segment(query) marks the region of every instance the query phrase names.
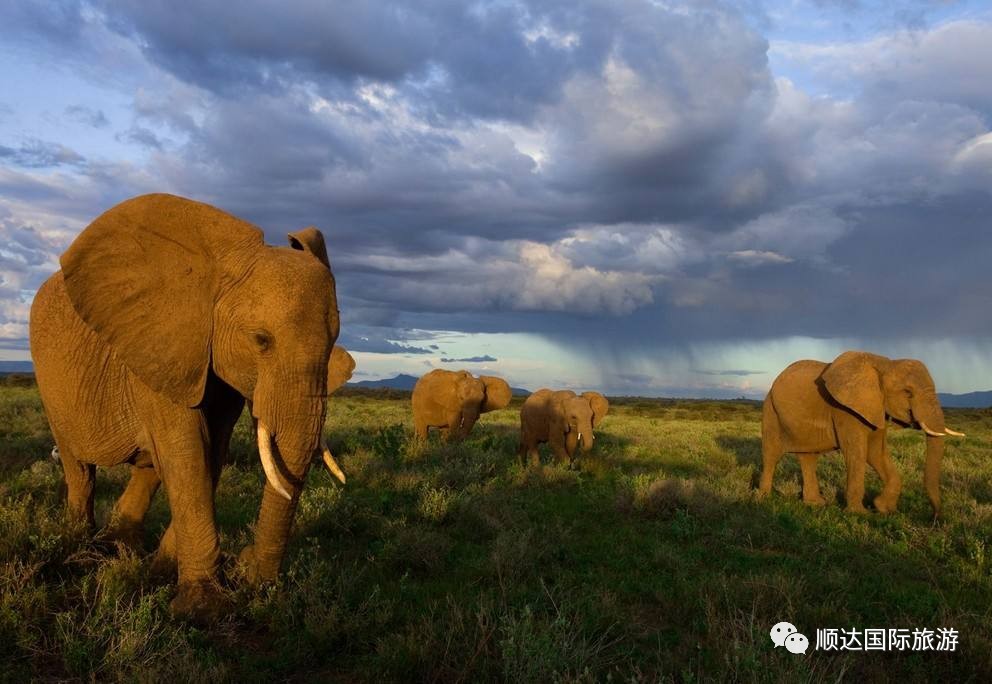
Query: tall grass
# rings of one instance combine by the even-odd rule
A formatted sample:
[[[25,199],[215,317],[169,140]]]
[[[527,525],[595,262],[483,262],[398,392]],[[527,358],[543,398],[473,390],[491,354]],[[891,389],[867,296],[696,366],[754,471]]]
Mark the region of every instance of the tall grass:
[[[827,507],[812,510],[801,503],[796,459],[784,458],[776,478],[777,495],[757,503],[752,492],[760,462],[760,407],[750,402],[617,401],[598,433],[596,448],[574,471],[548,464],[525,468],[516,459],[517,407],[485,415],[464,444],[414,443],[406,399],[366,393],[335,398],[330,404],[326,433],[349,478],[340,489],[322,469],[313,469],[301,502],[282,580],[259,589],[233,584],[234,613],[219,623],[201,629],[172,619],[166,609],[175,586],[150,571],[148,555],[103,545],[63,522],[60,469],[48,456],[52,442],[34,388],[4,386],[0,391],[0,679],[218,680],[315,679],[358,681],[697,681],[701,680],[832,681],[851,676],[883,681],[935,679],[985,681],[992,670],[992,412],[948,411],[950,423],[970,436],[947,443],[944,474],[945,509],[942,521],[933,524],[922,485],[923,439],[911,431],[893,432],[889,442],[905,480],[898,514],[846,515],[839,505],[845,474],[840,456],[823,456],[819,467]],[[772,648],[767,630],[786,619],[814,640],[816,628],[953,627],[961,633],[956,653],[809,653],[803,657]],[[248,424],[242,422],[233,437],[233,463],[223,472],[216,510],[228,566],[249,537],[263,482]],[[129,473],[124,466],[98,472],[97,518],[104,522]],[[168,522],[167,504],[159,494],[148,517],[145,546],[151,550]],[[881,488],[872,472],[866,501]]]

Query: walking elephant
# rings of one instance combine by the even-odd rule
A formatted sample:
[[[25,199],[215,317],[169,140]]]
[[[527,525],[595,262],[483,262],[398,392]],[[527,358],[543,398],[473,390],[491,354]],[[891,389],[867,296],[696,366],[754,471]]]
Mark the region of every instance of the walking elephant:
[[[331,351],[340,329],[336,292],[322,233],[311,227],[289,235],[290,248],[266,246],[261,229],[206,204],[166,194],[152,194],[129,199],[97,217],[75,240],[61,258],[61,268],[40,287],[31,308],[30,343],[39,389],[65,473],[69,514],[94,527],[93,496],[96,465],[132,464],[132,477],[112,516],[118,526],[139,525],[161,480],[165,487],[173,520],[160,545],[160,555],[176,556],[179,588],[170,606],[175,614],[204,618],[220,614],[227,606],[218,585],[220,550],[214,511],[214,492],[235,424],[247,400],[256,421],[259,453],[266,477],[253,543],[242,551],[239,563],[254,581],[277,576],[301,489],[314,455],[321,450]],[[325,449],[325,459],[339,475],[340,469]]]
[[[830,363],[806,360],[791,364],[774,381],[763,405],[762,430],[763,463],[758,496],[770,493],[775,468],[783,453],[798,453],[803,476],[803,500],[810,504],[823,504],[816,475],[816,459],[819,454],[839,449],[843,452],[847,469],[846,498],[848,511],[863,512],[864,483],[866,462],[879,474],[883,484],[882,492],[873,500],[879,512],[895,511],[901,490],[901,478],[893,462],[886,442],[887,418],[901,426],[919,429],[926,433],[925,488],[936,516],[940,511],[939,478],[945,435],[964,436],[947,428],[932,378],[922,361],[908,359],[894,359],[859,351],[847,351]]]
[[[474,376],[467,371],[452,371],[436,369],[421,377],[417,382],[412,393],[412,403],[415,432],[418,439],[426,439],[429,427],[441,429],[446,439],[461,439],[467,436],[478,419],[480,414],[504,408],[509,404],[511,397],[511,388],[505,380],[492,376]]]
[[[597,392],[588,392],[578,395],[569,390],[555,391],[541,388],[526,399],[521,410],[521,435],[518,456],[528,455],[532,464],[539,463],[538,444],[548,443],[556,462],[568,461],[570,465],[574,462],[581,442],[583,452],[591,451],[594,444],[594,430],[608,413],[609,405],[608,400]]]

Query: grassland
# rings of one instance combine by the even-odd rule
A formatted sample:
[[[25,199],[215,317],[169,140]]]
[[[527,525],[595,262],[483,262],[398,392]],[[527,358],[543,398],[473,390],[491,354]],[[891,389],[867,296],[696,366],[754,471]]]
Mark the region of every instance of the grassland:
[[[147,557],[100,545],[62,522],[61,470],[48,457],[52,442],[33,387],[0,387],[0,677],[11,682],[32,679],[134,680],[531,681],[989,681],[992,663],[992,412],[948,411],[950,423],[970,436],[948,444],[944,468],[945,517],[934,525],[921,482],[923,442],[913,431],[893,431],[889,440],[906,482],[897,515],[848,516],[840,507],[844,469],[839,455],[821,458],[820,473],[828,507],[810,510],[799,501],[799,466],[791,456],[779,467],[776,496],[756,502],[752,491],[760,461],[759,406],[750,402],[615,401],[598,435],[596,451],[577,472],[549,465],[524,469],[515,460],[518,406],[484,416],[467,443],[414,447],[405,397],[350,395],[332,400],[326,432],[350,479],[339,489],[322,468],[311,471],[282,581],[258,590],[230,582],[237,611],[222,623],[201,629],[170,619],[167,607],[174,585],[150,572]],[[827,653],[810,650],[806,657],[771,648],[768,629],[781,620],[791,621],[814,642],[816,628],[954,627],[961,640],[953,653]],[[249,539],[263,478],[246,424],[234,436],[234,461],[223,473],[216,510],[225,553],[234,555]],[[98,473],[97,518],[104,520],[126,480],[126,468]],[[152,550],[169,517],[161,492],[148,518],[146,546]],[[869,476],[869,497],[880,488],[873,473]]]

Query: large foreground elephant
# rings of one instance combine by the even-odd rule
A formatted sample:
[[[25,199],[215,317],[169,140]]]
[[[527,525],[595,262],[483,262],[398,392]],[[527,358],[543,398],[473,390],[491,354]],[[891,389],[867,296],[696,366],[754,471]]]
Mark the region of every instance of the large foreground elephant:
[[[569,390],[555,391],[541,388],[526,399],[521,410],[521,436],[517,456],[529,455],[531,464],[539,463],[538,444],[548,443],[556,462],[568,461],[570,465],[574,462],[580,443],[584,452],[590,451],[594,443],[594,428],[598,426],[609,410],[608,400],[597,392],[588,392],[578,395]]]
[[[808,360],[793,363],[776,378],[764,402],[762,424],[763,463],[759,489],[761,497],[771,491],[774,469],[784,453],[798,453],[802,470],[804,501],[811,504],[823,504],[815,471],[818,454],[838,449],[843,452],[847,468],[846,500],[848,511],[863,512],[864,483],[866,463],[874,468],[883,482],[883,489],[873,502],[879,512],[895,511],[901,490],[901,478],[892,460],[886,441],[887,417],[902,426],[920,429],[926,433],[925,487],[936,516],[940,510],[939,478],[945,435],[964,436],[947,428],[932,378],[922,361],[908,359],[894,360],[861,351],[847,351],[830,363]]]
[[[336,293],[322,234],[313,227],[289,235],[290,248],[266,246],[259,228],[208,205],[163,193],[126,200],[98,217],[76,239],[60,260],[62,268],[40,287],[31,309],[30,342],[40,393],[55,437],[67,484],[69,513],[92,526],[95,467],[131,463],[133,475],[113,514],[117,525],[139,524],[160,481],[165,485],[173,520],[159,551],[176,557],[179,581],[173,612],[203,617],[217,614],[226,606],[217,584],[220,553],[213,494],[235,424],[247,399],[257,423],[258,447],[266,478],[253,544],[242,552],[240,562],[251,579],[274,578],[278,573],[300,492],[313,456],[321,449],[331,351],[340,329]]]
[[[420,440],[426,439],[428,430],[432,427],[440,429],[447,439],[460,439],[466,437],[482,413],[506,408],[511,398],[511,389],[505,380],[492,376],[475,377],[467,371],[452,371],[436,369],[421,377],[417,382],[412,393],[412,404],[415,433]]]

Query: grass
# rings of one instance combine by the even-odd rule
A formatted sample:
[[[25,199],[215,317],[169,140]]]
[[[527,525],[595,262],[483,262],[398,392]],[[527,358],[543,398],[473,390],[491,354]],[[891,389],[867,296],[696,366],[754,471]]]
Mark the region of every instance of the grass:
[[[893,431],[890,445],[905,479],[898,514],[849,516],[838,505],[845,473],[839,454],[821,458],[820,473],[826,508],[808,509],[801,502],[797,460],[785,458],[776,477],[777,495],[758,503],[752,493],[760,463],[760,406],[752,402],[616,401],[598,433],[596,451],[577,472],[548,465],[523,469],[515,459],[519,404],[484,417],[464,444],[416,446],[406,397],[356,392],[331,400],[326,433],[349,478],[347,488],[337,487],[323,469],[314,468],[302,499],[282,580],[262,589],[232,586],[236,612],[218,624],[202,629],[169,618],[173,584],[150,573],[146,556],[101,547],[62,522],[61,469],[48,458],[51,439],[34,388],[7,386],[0,393],[0,678],[11,681],[68,679],[238,681],[323,679],[349,681],[828,681],[855,676],[872,681],[987,681],[992,667],[992,411],[948,411],[948,422],[969,437],[948,442],[944,463],[944,519],[934,525],[922,486],[923,439],[913,431]],[[263,480],[247,423],[241,423],[234,437],[234,462],[223,472],[217,504],[223,551],[233,557],[249,539]],[[961,635],[954,653],[829,653],[814,651],[816,628],[954,627]],[[809,636],[812,648],[805,657],[772,648],[767,630],[785,619]],[[128,475],[125,467],[98,471],[97,518],[105,520]],[[167,504],[160,493],[147,520],[146,547],[152,549],[168,521]],[[871,473],[867,501],[881,486]]]

